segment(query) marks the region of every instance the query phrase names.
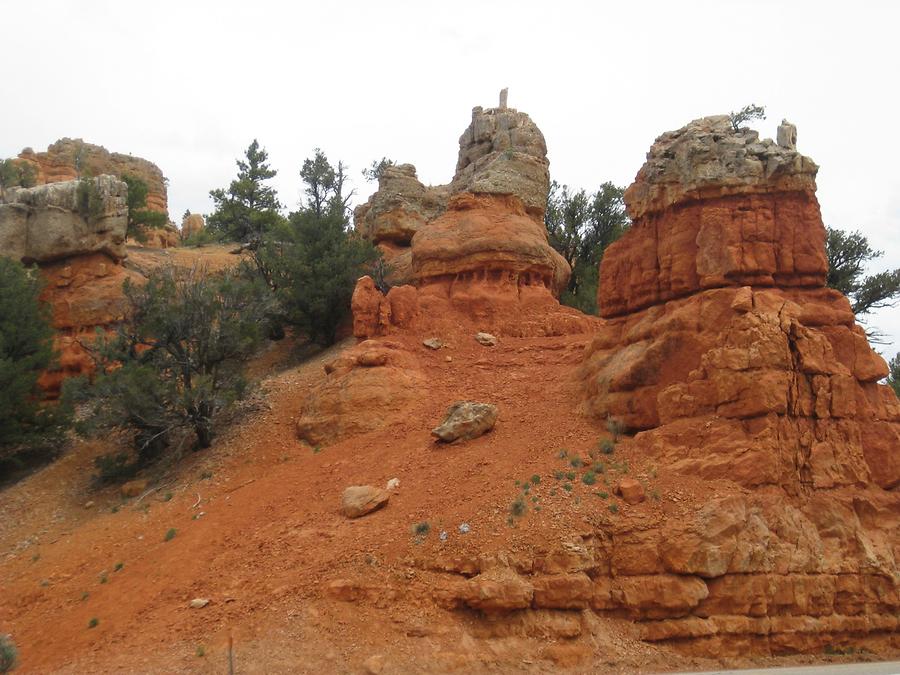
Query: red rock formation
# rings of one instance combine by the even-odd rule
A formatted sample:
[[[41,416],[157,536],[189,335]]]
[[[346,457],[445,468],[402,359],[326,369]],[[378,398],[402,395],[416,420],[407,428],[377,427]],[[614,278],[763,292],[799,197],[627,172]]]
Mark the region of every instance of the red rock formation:
[[[558,304],[557,298],[571,272],[565,260],[549,245],[543,218],[549,184],[548,163],[543,135],[526,114],[504,107],[486,110],[474,108],[472,121],[460,139],[459,159],[455,178],[449,186],[425,187],[417,180],[413,165],[388,166],[379,182],[379,190],[355,214],[357,231],[378,244],[393,269],[392,282],[415,286],[403,292],[405,305],[416,308],[398,319],[396,288],[387,299],[379,296],[371,281],[362,281],[354,300],[355,334],[359,337],[370,337],[414,325],[418,330],[437,329],[443,323],[470,322],[475,330],[487,330],[502,335],[553,335],[587,330],[593,320]]]
[[[587,409],[598,418],[619,417],[631,430],[645,430],[627,442],[628,449],[666,471],[744,489],[743,496],[712,499],[687,520],[669,520],[641,531],[621,532],[626,548],[611,564],[612,590],[594,596],[594,608],[612,612],[623,610],[642,621],[645,638],[695,653],[784,652],[817,650],[837,639],[888,641],[897,627],[900,506],[900,404],[891,388],[877,383],[888,372],[885,362],[870,348],[843,295],[825,287],[824,231],[815,195],[815,164],[792,149],[757,139],[755,132],[733,130],[727,118],[704,118],[658,139],[625,199],[635,225],[604,257],[598,301],[605,320],[587,349],[582,373]],[[671,573],[704,587],[688,596],[673,587],[671,595],[684,598],[662,609],[624,589],[634,575],[655,575],[635,586],[636,592],[652,588]]]
[[[80,139],[63,138],[48,147],[47,152],[35,152],[30,148],[26,148],[19,154],[19,159],[26,161],[36,168],[38,185],[77,179],[81,175],[97,176],[107,174],[119,177],[126,174],[142,179],[148,184],[147,209],[167,214],[167,192],[166,181],[160,169],[154,164],[144,159],[118,153],[111,153],[101,146],[86,143]]]
[[[122,288],[123,283],[127,278],[139,283],[144,279],[139,273],[128,270],[102,252],[65,259],[42,265],[41,270],[46,280],[41,299],[50,305],[53,325],[56,331],[55,347],[59,355],[58,367],[42,375],[40,386],[52,396],[57,395],[62,383],[67,377],[91,374],[94,370],[94,364],[88,350],[96,338],[97,329],[108,330],[124,319],[128,311],[128,304]]]

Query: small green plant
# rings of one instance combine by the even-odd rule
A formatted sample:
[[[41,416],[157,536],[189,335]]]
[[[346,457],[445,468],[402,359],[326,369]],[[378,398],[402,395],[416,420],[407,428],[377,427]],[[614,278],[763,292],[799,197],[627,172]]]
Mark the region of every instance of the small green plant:
[[[201,658],[205,656],[205,650],[203,646],[199,645],[196,649],[195,653],[197,657]]]
[[[575,471],[570,471],[565,474],[566,478],[570,481],[575,479],[577,475]]]
[[[601,474],[605,473],[606,468],[603,462],[598,461],[593,464],[592,469],[595,473],[599,473]]]
[[[582,482],[586,485],[591,485],[595,484],[596,480],[596,474],[592,471],[588,470],[582,477]]]
[[[570,465],[574,468],[579,468],[583,466],[583,462],[581,458],[577,456],[573,457],[570,461]]]
[[[173,497],[173,494],[170,492],[166,492],[164,496],[163,497],[163,501],[169,502]]]
[[[429,533],[431,528],[430,524],[426,521],[422,521],[414,525],[413,531],[416,536],[424,537]]]
[[[99,626],[99,619],[96,617],[92,617],[94,618],[91,618],[88,624],[88,628],[95,628],[98,624]]]
[[[534,507],[534,509],[536,512],[540,512],[542,508],[540,505],[538,505]]]
[[[567,482],[563,484],[563,489],[567,491],[567,492],[571,492],[573,489],[572,483]]]
[[[609,439],[605,439],[600,442],[600,448],[603,453],[607,455],[613,454],[615,447],[615,443]]]
[[[40,558],[40,554],[37,554],[37,553],[32,556],[31,561],[32,563],[37,562]]]
[[[106,584],[108,581],[108,577],[106,573],[104,573],[100,575],[99,579],[99,583],[102,584]]]
[[[530,491],[531,485],[530,483],[525,483],[522,489],[523,489],[523,493],[527,495]]]
[[[536,504],[539,500],[540,499],[536,496],[533,496],[531,499],[532,503]]]
[[[653,501],[659,501],[660,499],[660,494],[658,490],[657,489],[653,489],[649,491],[649,495]]]
[[[541,476],[537,474],[535,474],[531,476],[530,480],[533,485],[538,485],[541,481]]]
[[[744,107],[740,110],[736,112],[732,111],[729,116],[734,131],[738,131],[744,123],[755,119],[762,120],[766,119],[765,110],[765,106],[760,106],[751,104]]]
[[[554,473],[554,478],[557,480],[562,480],[565,474],[564,472],[560,470],[556,470]]]
[[[624,430],[624,423],[619,418],[613,417],[608,417],[606,421],[606,426],[607,430],[613,437],[613,442],[616,443],[619,439]]]
[[[114,571],[116,572],[121,571],[124,567],[124,563],[122,562],[118,562],[114,567]]]
[[[81,178],[76,188],[76,209],[81,217],[89,223],[94,223],[104,215],[103,197],[99,190],[95,181],[90,178]]]
[[[319,454],[322,450],[323,449],[321,445],[315,445],[312,450],[314,455],[315,454]]]
[[[618,513],[619,509],[618,504],[614,502],[610,504],[609,503],[608,509],[610,513],[614,514]]]
[[[170,541],[175,538],[177,534],[177,530],[174,528],[170,528],[166,533],[164,537],[164,541],[166,542]]]
[[[516,487],[520,487],[521,485],[520,481],[519,480],[515,480],[514,482],[514,486]]]
[[[598,491],[594,493],[600,498],[606,500],[609,496],[608,492],[604,491]]]
[[[520,497],[513,501],[510,507],[510,512],[512,516],[517,517],[522,517],[526,513],[527,507],[526,502]]]
[[[563,459],[567,458],[569,452],[565,449],[561,449],[558,454],[558,458]]]
[[[17,660],[17,649],[10,635],[0,635],[0,673],[6,673],[10,671],[15,667]]]

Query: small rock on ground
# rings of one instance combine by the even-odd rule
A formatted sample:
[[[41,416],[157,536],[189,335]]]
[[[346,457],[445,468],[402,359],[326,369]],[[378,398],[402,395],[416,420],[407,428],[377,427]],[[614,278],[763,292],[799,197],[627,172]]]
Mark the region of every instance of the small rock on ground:
[[[496,422],[498,414],[498,408],[491,404],[466,401],[461,401],[453,404],[448,410],[443,422],[432,431],[432,435],[445,442],[452,442],[458,440],[467,440],[475,438],[491,430]]]
[[[384,506],[388,502],[390,495],[387,491],[371,486],[351,486],[345,489],[342,498],[342,511],[347,518],[356,518],[368,514]]]
[[[498,338],[490,333],[480,332],[475,335],[475,340],[481,344],[485,346],[496,346],[498,343]]]
[[[210,602],[210,600],[206,598],[196,598],[190,601],[190,607],[194,609],[198,609],[206,607]]]
[[[426,347],[433,350],[438,350],[444,346],[443,342],[439,339],[435,337],[424,340],[422,344]]]

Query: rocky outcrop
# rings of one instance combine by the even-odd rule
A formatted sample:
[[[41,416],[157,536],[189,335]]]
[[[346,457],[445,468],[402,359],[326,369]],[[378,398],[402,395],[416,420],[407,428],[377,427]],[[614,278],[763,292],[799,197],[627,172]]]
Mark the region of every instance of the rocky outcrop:
[[[546,142],[540,130],[527,114],[504,106],[485,110],[478,106],[473,109],[471,123],[459,139],[459,155],[455,174],[450,186],[453,193],[513,195],[520,199],[529,214],[542,221],[546,207],[550,181]]]
[[[47,262],[73,256],[101,252],[118,261],[126,256],[124,241],[127,222],[127,185],[114,177],[103,175],[83,183],[75,180],[28,188],[10,188],[5,190],[0,201],[0,255],[27,262]]]
[[[378,189],[365,204],[358,206],[354,212],[355,229],[376,244],[388,242],[409,247],[414,234],[426,224],[440,215],[446,208],[449,191],[446,186],[425,186],[418,180],[415,167],[411,164],[386,166],[378,180]]]
[[[403,315],[402,326],[432,327],[451,316],[464,317],[477,323],[476,329],[509,335],[548,335],[585,330],[591,321],[577,312],[561,308],[556,298],[567,282],[571,271],[567,262],[549,245],[543,218],[549,185],[546,145],[540,131],[526,114],[504,107],[485,110],[475,107],[470,125],[460,139],[459,159],[454,179],[448,186],[426,187],[417,180],[413,165],[388,166],[379,180],[379,190],[355,214],[356,230],[376,243],[392,269],[389,281],[414,287],[404,294],[416,311]],[[359,291],[368,298],[369,308],[353,305],[366,315],[356,321],[356,336],[371,337],[401,326],[389,308],[393,301],[380,301],[365,289]]]
[[[657,138],[634,182],[625,193],[626,207],[634,225],[627,234],[610,246],[601,269],[601,316],[617,316],[709,288],[731,286],[822,287],[828,267],[824,249],[825,233],[815,193],[816,164],[793,149],[780,146],[769,140],[760,141],[757,132],[747,129],[734,130],[727,115],[700,119]]]
[[[888,370],[855,322],[847,298],[825,286],[826,263],[823,227],[815,194],[815,164],[795,151],[793,141],[777,145],[747,130],[734,131],[726,118],[712,116],[658,138],[625,198],[634,225],[604,256],[598,300],[605,319],[587,349],[581,375],[587,410],[600,419],[617,418],[638,435],[624,442],[629,451],[652,462],[658,471],[682,475],[712,486],[737,485],[742,496],[711,498],[686,520],[667,519],[655,526],[613,534],[610,590],[593,595],[594,608],[609,612],[624,611],[641,621],[644,638],[696,654],[735,653],[741,649],[773,653],[818,650],[836,640],[882,640],[896,630],[899,570],[896,532],[900,519],[900,403],[891,388],[878,383]],[[675,575],[706,587],[676,608],[660,608],[621,588],[622,577]],[[660,581],[641,581],[647,590]]]
[[[46,152],[36,152],[30,148],[26,148],[19,154],[19,159],[27,162],[35,168],[37,183],[43,184],[70,181],[83,176],[97,176],[104,174],[120,177],[126,175],[138,177],[148,185],[147,205],[148,209],[168,214],[166,180],[161,171],[156,165],[145,159],[108,151],[101,146],[86,143],[80,139],[63,138],[49,146]]]

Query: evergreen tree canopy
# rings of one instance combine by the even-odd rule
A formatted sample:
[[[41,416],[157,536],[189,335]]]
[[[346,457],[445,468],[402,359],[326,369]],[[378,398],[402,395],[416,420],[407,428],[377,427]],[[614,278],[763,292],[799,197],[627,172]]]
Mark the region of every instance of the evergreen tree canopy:
[[[316,149],[313,158],[306,160],[300,171],[306,197],[298,210],[290,215],[288,221],[269,234],[257,255],[257,268],[277,294],[284,320],[298,328],[317,344],[328,345],[335,341],[339,326],[349,313],[351,296],[357,279],[378,256],[376,249],[367,241],[350,232],[348,203],[351,195],[344,193],[346,169],[341,162],[334,168],[321,150]]]
[[[139,178],[125,174],[120,178],[128,185],[127,198],[128,215],[127,220],[126,239],[132,237],[142,242],[146,240],[146,229],[151,228],[158,228],[166,224],[167,218],[164,213],[146,209],[146,202],[149,189],[147,183]]]
[[[42,396],[38,386],[39,377],[53,362],[53,333],[47,309],[39,300],[41,283],[36,271],[29,271],[20,263],[0,256],[0,458],[30,447],[57,443],[66,423],[65,414],[58,408],[45,408],[40,405]]]
[[[866,237],[857,231],[848,233],[838,229],[828,227],[826,245],[829,266],[827,285],[838,290],[850,299],[853,312],[858,315],[867,314],[873,310],[893,306],[900,297],[900,269],[884,271],[871,275],[865,275],[865,270],[868,263],[882,256],[883,252],[872,249]]]
[[[551,185],[545,219],[550,244],[568,261],[573,271],[568,286],[561,296],[561,301],[593,315],[597,312],[596,297],[600,264],[606,248],[621,236],[630,223],[626,213],[623,199],[624,189],[616,186],[610,182],[603,183],[595,194],[588,194],[584,189],[571,193],[566,185],[561,186],[554,181]]]
[[[258,245],[264,234],[284,220],[279,212],[282,206],[273,187],[266,185],[265,182],[278,174],[267,163],[268,155],[255,138],[247,149],[243,160],[237,160],[238,176],[227,189],[217,189],[210,192],[216,211],[207,218],[206,228],[228,240],[251,244],[251,248]]]

